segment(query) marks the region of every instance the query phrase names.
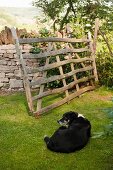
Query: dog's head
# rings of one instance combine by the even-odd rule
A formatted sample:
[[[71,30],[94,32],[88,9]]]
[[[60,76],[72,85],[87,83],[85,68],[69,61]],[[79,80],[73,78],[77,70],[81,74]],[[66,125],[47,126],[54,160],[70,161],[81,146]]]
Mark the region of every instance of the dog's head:
[[[76,112],[71,111],[69,112],[65,112],[67,113],[63,114],[63,117],[59,120],[58,121],[59,124],[62,125],[68,126],[70,124],[79,117],[83,117],[83,115],[79,114]]]

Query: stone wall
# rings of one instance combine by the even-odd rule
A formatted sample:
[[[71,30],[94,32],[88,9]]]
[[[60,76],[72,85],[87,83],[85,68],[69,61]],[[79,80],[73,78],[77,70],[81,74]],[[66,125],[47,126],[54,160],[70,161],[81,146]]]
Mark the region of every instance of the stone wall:
[[[11,30],[9,27],[5,26],[5,27],[0,33],[0,45],[3,45],[6,44],[4,45],[13,44],[13,40]],[[24,27],[24,29],[20,29],[16,28],[16,31],[19,38],[24,38],[24,37],[28,38],[32,37],[30,38],[34,37],[37,37],[38,33],[34,31],[28,32],[27,31]]]
[[[0,48],[0,89],[3,90],[23,90],[23,83],[22,76],[21,72],[20,65],[18,57],[16,53],[15,46],[13,45],[1,45]],[[31,46],[29,45],[25,45],[21,47],[23,53],[29,53]],[[37,66],[37,62],[31,61],[26,61],[27,65],[31,67],[36,66]],[[35,75],[31,75],[30,80],[31,81],[36,78],[36,80],[38,76],[36,73]]]

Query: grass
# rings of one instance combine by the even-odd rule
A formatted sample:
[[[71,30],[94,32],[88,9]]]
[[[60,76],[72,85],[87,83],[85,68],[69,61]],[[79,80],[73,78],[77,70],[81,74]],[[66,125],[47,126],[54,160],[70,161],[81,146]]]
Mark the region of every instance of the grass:
[[[55,153],[48,150],[47,149],[43,140],[43,136],[46,134],[51,135],[55,130],[59,126],[56,121],[61,117],[63,113],[70,110],[77,111],[83,114],[91,121],[92,127],[92,133],[102,131],[104,126],[110,121],[102,110],[103,108],[112,107],[112,102],[110,101],[110,97],[113,96],[113,92],[103,87],[94,91],[86,93],[82,96],[80,98],[76,98],[69,103],[62,106],[49,112],[49,113],[42,116],[38,119],[28,115],[28,110],[26,101],[25,94],[20,92],[15,94],[0,97],[0,147],[0,170],[76,170],[113,170],[113,138],[109,136],[110,137],[104,137],[93,139],[92,137],[87,146],[83,149],[74,153],[69,154],[65,154]],[[52,97],[45,99],[44,103],[51,102],[51,99],[57,100],[53,95]]]

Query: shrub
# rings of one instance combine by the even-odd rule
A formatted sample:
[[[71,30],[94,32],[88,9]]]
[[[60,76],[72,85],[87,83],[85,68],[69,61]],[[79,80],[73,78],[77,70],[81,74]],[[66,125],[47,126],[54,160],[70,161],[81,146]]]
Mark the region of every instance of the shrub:
[[[104,85],[111,88],[113,87],[113,58],[106,52],[99,52],[96,59],[97,67],[98,74],[99,78],[100,85]]]

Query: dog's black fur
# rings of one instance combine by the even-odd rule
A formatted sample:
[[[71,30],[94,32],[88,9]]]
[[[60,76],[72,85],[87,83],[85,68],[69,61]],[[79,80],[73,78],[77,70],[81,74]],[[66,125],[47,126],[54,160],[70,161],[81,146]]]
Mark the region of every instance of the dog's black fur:
[[[47,148],[55,152],[68,153],[74,152],[74,151],[82,149],[87,143],[88,142],[91,135],[91,125],[89,121],[85,118],[80,115],[76,112],[75,112],[69,111],[71,112],[66,112],[63,116],[63,118],[58,121],[58,123],[63,124],[65,123],[68,126],[61,126],[50,138],[46,136],[44,139],[45,143],[46,141]]]

